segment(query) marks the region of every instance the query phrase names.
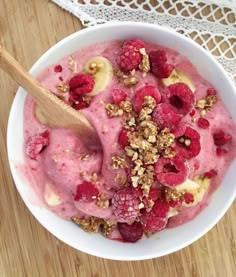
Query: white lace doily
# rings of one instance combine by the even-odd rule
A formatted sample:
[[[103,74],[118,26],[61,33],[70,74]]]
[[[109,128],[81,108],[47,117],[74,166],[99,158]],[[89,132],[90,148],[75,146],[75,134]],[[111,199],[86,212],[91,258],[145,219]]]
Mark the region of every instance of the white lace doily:
[[[158,0],[95,0],[86,0],[82,1],[76,0],[51,0],[63,8],[67,10],[79,18],[84,26],[90,26],[109,21],[117,20],[122,21],[134,21],[154,23],[164,26],[172,28],[186,36],[191,38],[213,54],[223,66],[236,83],[236,0]]]

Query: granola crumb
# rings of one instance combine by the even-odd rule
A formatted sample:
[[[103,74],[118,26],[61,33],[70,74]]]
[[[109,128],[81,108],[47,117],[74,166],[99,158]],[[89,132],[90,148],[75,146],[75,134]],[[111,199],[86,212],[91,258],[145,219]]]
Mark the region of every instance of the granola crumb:
[[[92,181],[90,182],[96,183],[97,179],[97,173],[95,172],[93,172],[90,179]]]
[[[115,155],[113,156],[112,157],[112,162],[111,164],[113,169],[126,168],[128,167],[128,165],[124,157],[118,156],[119,155]]]
[[[108,195],[104,193],[100,193],[97,198],[96,205],[100,208],[108,208],[109,206],[109,202]]]
[[[109,117],[111,117],[122,116],[123,114],[123,110],[117,105],[109,103],[107,103],[106,105],[105,103],[105,108]]]
[[[57,92],[60,93],[67,93],[69,90],[69,86],[63,82],[59,82],[56,87],[57,88]]]
[[[142,72],[146,73],[150,71],[150,62],[148,54],[146,52],[145,48],[142,48],[139,50],[142,55],[142,60],[139,66],[139,68]]]
[[[138,82],[138,78],[135,76],[130,76],[128,77],[123,80],[123,82],[126,87],[130,87],[137,84]]]
[[[78,225],[85,231],[91,233],[97,233],[101,224],[103,221],[104,220],[96,217],[93,217],[93,216],[86,218],[82,218],[75,216],[73,216],[72,215],[71,220]]]
[[[124,174],[123,176],[118,173],[115,178],[115,180],[120,186],[124,186],[125,185],[127,181],[127,178]]]
[[[100,230],[102,234],[106,237],[108,237],[111,233],[115,226],[116,225],[108,220],[103,220],[103,221],[100,225]]]
[[[213,106],[217,103],[218,99],[216,95],[209,95],[204,98],[197,100],[195,104],[195,107],[199,109],[205,110],[205,112],[210,111]]]
[[[80,160],[85,161],[89,159],[90,155],[88,154],[82,154],[80,158]]]

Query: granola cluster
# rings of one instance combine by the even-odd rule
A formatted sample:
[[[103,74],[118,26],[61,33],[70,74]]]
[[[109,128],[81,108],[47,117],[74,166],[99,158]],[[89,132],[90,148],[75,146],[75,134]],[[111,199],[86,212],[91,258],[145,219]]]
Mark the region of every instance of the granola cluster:
[[[114,227],[114,224],[108,220],[107,220],[92,216],[88,217],[84,217],[75,216],[71,217],[71,219],[74,223],[78,225],[85,231],[91,233],[96,233],[101,232],[104,236],[108,237]]]
[[[141,187],[144,195],[148,195],[151,187],[154,181],[154,165],[161,156],[168,157],[172,157],[176,155],[172,147],[175,137],[173,133],[167,128],[160,129],[152,119],[151,115],[156,105],[155,99],[150,96],[145,96],[142,107],[139,113],[134,112],[131,101],[127,99],[119,104],[117,105],[109,103],[105,104],[105,108],[109,117],[121,116],[122,118],[123,126],[127,132],[128,140],[128,144],[124,149],[126,156],[127,157],[115,155],[111,157],[111,164],[113,169],[126,168],[130,168],[130,182],[133,188]]]
[[[208,95],[204,98],[200,99],[196,101],[195,106],[197,108],[201,110],[200,114],[201,113],[205,113],[204,114],[208,111],[210,111],[213,106],[217,103],[218,99],[216,95]]]

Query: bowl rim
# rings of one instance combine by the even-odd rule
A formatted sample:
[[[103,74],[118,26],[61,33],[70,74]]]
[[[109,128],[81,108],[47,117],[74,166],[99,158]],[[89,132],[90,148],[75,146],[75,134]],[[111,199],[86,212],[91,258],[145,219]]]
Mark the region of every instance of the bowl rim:
[[[124,253],[122,257],[119,255],[117,256],[113,254],[112,256],[106,255],[95,249],[92,251],[88,249],[75,247],[69,240],[64,237],[61,237],[45,225],[43,221],[39,219],[37,215],[30,207],[26,198],[21,191],[18,181],[19,178],[16,173],[14,165],[10,159],[10,148],[11,150],[9,135],[10,137],[10,132],[13,125],[13,120],[12,120],[14,111],[13,108],[16,103],[18,98],[23,89],[18,87],[17,93],[13,101],[9,115],[7,127],[7,149],[8,159],[12,176],[16,187],[19,193],[25,204],[30,211],[33,216],[39,221],[41,225],[57,238],[63,242],[78,250],[94,256],[115,260],[144,260],[152,258],[160,257],[165,255],[170,254],[183,248],[191,244],[207,233],[211,229],[216,225],[218,221],[222,218],[229,208],[233,202],[236,195],[236,188],[227,202],[221,212],[216,215],[214,220],[209,224],[190,240],[189,240],[182,244],[162,252],[162,253],[155,255],[152,254],[143,256],[139,255],[138,257],[132,256],[128,256]],[[194,41],[178,33],[172,29],[161,26],[155,24],[136,22],[132,22],[128,21],[124,22],[119,22],[113,21],[111,22],[91,27],[75,32],[70,35],[65,37],[48,49],[45,53],[40,56],[30,69],[29,72],[32,73],[36,70],[41,60],[55,51],[59,47],[74,38],[83,34],[94,32],[107,27],[112,27],[127,26],[127,24],[132,27],[146,26],[148,28],[152,28],[155,30],[165,30],[172,36],[190,43],[193,47],[198,48],[206,53],[212,61],[220,70],[226,79],[230,86],[234,87],[233,82],[219,62],[208,52]]]

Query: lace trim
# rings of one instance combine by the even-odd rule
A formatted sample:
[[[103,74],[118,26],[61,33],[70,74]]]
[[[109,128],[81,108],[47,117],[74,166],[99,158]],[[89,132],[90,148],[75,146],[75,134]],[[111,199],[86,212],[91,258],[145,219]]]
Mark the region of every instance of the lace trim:
[[[161,1],[139,0],[91,0],[93,1],[86,0],[82,1],[72,0],[52,0],[52,1],[73,14],[79,18],[84,26],[90,26],[111,21],[133,21],[153,23],[172,28],[197,42],[214,55],[227,71],[236,83],[236,6],[236,1],[232,0],[221,0],[216,1],[210,0],[165,0]]]

